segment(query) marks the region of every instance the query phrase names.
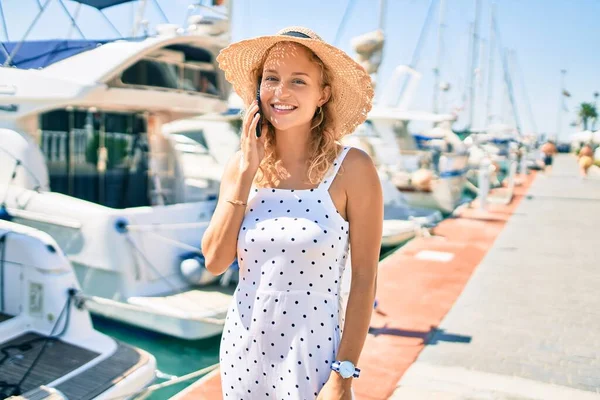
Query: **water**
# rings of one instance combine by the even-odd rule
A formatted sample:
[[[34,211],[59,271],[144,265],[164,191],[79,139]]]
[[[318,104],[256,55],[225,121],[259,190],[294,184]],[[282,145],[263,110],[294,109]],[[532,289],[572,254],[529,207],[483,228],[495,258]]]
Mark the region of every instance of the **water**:
[[[121,341],[145,350],[156,357],[158,369],[165,373],[180,376],[218,363],[219,357],[219,346],[220,336],[196,341],[187,341],[117,323],[103,318],[93,317],[94,327],[101,332]],[[166,400],[197,380],[197,378],[159,390],[147,398],[153,400]]]
[[[121,324],[101,317],[93,317],[94,327],[99,331],[121,341],[145,350],[153,355],[157,361],[157,368],[164,373],[181,376],[218,363],[219,359],[219,350],[220,336],[197,341],[187,341]],[[159,390],[149,397],[150,400],[166,400],[178,393],[197,380],[197,378]],[[382,248],[380,252],[380,260],[386,257],[402,246],[404,243],[398,246]]]

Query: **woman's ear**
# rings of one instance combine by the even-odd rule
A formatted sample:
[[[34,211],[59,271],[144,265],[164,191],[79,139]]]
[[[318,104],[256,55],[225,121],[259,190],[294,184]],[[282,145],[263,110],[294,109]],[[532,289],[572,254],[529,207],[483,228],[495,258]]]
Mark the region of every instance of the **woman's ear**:
[[[319,102],[319,106],[323,106],[329,100],[331,96],[331,87],[328,85],[322,89],[322,94]]]

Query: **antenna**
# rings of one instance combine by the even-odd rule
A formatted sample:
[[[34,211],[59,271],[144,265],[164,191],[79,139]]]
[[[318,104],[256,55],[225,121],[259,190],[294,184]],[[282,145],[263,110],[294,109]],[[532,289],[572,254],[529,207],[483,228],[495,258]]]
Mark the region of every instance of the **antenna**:
[[[140,0],[140,4],[139,5],[136,13],[134,22],[131,33],[132,37],[136,37],[137,31],[139,27],[142,23],[143,18],[146,4],[148,0]]]

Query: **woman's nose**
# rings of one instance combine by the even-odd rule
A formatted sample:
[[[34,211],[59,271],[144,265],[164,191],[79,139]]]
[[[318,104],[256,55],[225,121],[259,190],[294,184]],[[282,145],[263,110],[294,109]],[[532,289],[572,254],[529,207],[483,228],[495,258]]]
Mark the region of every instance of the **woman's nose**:
[[[278,98],[283,98],[289,96],[289,89],[285,83],[279,83],[275,89],[275,93]]]

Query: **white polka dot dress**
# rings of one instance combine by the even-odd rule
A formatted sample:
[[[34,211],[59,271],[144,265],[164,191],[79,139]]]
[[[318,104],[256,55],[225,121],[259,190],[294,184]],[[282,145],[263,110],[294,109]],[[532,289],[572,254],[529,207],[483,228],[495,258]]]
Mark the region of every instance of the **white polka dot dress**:
[[[331,363],[335,358],[341,335],[343,322],[339,295],[342,276],[348,254],[348,224],[336,210],[328,191],[349,148],[345,146],[321,184],[315,189],[297,190],[262,188],[252,189],[238,239],[238,260],[240,267],[240,281],[225,323],[220,350],[220,362],[223,394],[225,399],[314,399],[329,377]]]

